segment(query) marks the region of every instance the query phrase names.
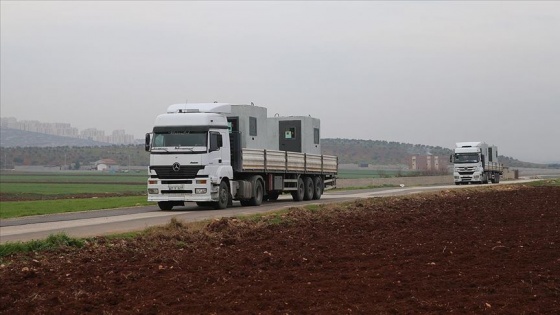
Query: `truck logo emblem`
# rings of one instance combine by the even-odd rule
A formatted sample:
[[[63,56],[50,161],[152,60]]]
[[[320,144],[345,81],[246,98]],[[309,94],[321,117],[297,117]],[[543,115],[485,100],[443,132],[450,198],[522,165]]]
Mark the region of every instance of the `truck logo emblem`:
[[[172,167],[173,171],[177,172],[179,171],[181,166],[180,165],[178,162],[175,162]]]

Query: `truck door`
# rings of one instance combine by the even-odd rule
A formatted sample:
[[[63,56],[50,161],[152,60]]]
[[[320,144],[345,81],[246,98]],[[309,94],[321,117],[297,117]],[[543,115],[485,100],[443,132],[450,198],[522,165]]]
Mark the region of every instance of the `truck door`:
[[[285,151],[296,152],[302,152],[302,143],[301,124],[301,120],[286,120],[284,121],[279,121],[279,150]]]

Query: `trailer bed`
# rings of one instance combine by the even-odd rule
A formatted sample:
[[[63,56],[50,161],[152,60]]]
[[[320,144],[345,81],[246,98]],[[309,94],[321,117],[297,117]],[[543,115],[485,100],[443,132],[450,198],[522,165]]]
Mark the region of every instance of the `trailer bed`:
[[[338,170],[338,158],[335,156],[310,154],[295,152],[258,149],[250,149],[244,148],[242,152],[241,168],[243,172],[265,172],[319,174],[336,175]]]

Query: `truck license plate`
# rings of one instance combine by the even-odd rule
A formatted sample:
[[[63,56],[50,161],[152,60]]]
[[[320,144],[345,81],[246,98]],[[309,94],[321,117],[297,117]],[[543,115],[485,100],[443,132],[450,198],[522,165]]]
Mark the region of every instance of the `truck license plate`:
[[[169,185],[169,190],[181,190],[183,189],[183,185],[179,184],[175,184],[173,185]]]

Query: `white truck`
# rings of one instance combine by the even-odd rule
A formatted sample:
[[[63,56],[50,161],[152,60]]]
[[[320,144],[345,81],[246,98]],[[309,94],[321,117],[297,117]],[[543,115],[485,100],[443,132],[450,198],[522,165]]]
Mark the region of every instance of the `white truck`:
[[[454,150],[454,154],[451,155],[450,160],[453,164],[453,171],[454,181],[456,185],[474,183],[482,183],[487,184],[489,181],[493,183],[499,183],[500,177],[503,173],[503,166],[499,164],[497,146],[491,146],[483,142],[457,142]]]
[[[171,105],[165,114],[158,115],[152,132],[146,134],[145,149],[150,152],[149,178],[147,182],[148,201],[157,202],[160,210],[170,210],[175,206],[182,206],[186,202],[196,202],[198,206],[225,209],[236,199],[244,206],[258,206],[265,200],[276,200],[281,193],[290,192],[294,201],[319,199],[325,189],[335,188],[338,169],[338,160],[336,156],[321,155],[319,133],[320,124],[319,119],[306,116],[268,117],[266,108],[252,105],[236,105],[225,103],[188,103]]]

